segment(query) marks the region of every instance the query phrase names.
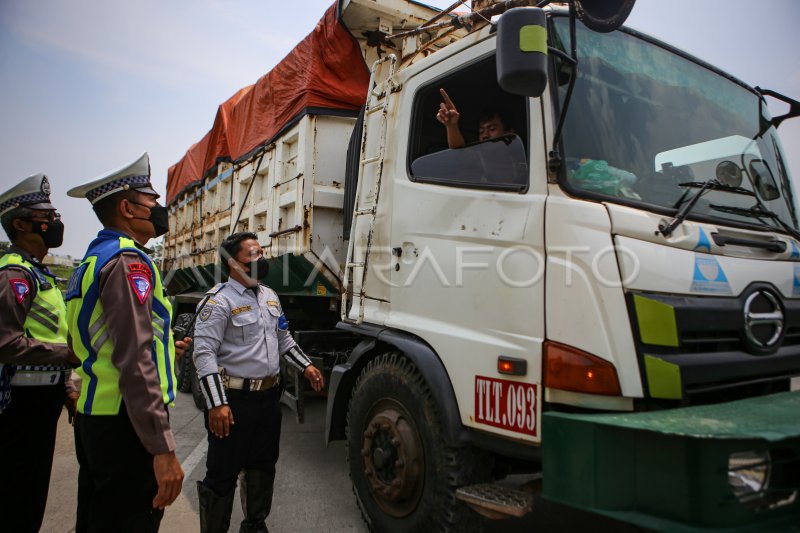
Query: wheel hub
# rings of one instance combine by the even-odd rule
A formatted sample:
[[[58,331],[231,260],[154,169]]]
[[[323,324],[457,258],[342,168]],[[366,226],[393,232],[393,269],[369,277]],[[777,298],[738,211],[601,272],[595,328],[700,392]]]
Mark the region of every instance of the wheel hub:
[[[374,498],[378,504],[386,513],[396,517],[405,516],[415,508],[422,491],[422,475],[424,468],[422,457],[422,446],[413,424],[399,411],[392,407],[387,407],[374,413],[372,417],[366,425],[363,435],[362,455],[364,459],[364,470]]]

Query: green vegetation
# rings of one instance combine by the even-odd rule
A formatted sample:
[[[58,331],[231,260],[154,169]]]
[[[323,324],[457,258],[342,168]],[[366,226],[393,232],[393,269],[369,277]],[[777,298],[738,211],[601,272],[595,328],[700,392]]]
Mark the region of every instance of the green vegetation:
[[[59,288],[62,292],[66,291],[68,281],[74,269],[73,267],[64,266],[60,265],[52,265],[49,267],[51,271],[56,277],[57,279],[57,284]]]

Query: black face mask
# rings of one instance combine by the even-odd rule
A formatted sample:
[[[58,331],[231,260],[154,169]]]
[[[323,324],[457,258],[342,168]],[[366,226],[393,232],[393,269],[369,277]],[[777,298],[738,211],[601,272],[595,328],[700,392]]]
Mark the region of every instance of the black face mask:
[[[252,262],[248,263],[239,262],[244,265],[249,265],[249,269],[247,272],[248,277],[249,277],[255,281],[257,281],[267,276],[269,272],[269,262],[266,258],[262,257],[256,261],[254,267]]]
[[[165,234],[169,231],[168,216],[168,210],[165,206],[157,205],[151,207],[137,202],[130,202],[147,208],[150,210],[150,214],[149,218],[133,217],[142,220],[147,220],[153,225],[155,233],[154,238]]]
[[[28,219],[32,224],[32,231],[40,235],[42,238],[45,245],[48,249],[60,247],[63,243],[64,225],[62,221],[58,219],[46,222],[37,221]]]

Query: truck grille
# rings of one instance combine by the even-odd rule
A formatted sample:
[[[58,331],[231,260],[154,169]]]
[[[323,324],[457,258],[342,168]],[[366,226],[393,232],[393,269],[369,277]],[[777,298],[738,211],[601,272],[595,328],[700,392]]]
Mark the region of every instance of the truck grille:
[[[626,296],[643,380],[646,384],[645,359],[654,357],[679,367],[684,395],[696,391],[709,391],[753,383],[786,380],[789,376],[800,375],[800,299],[786,298],[769,283],[754,283],[736,297],[674,295],[631,291]],[[766,316],[772,317],[767,324],[761,319]]]

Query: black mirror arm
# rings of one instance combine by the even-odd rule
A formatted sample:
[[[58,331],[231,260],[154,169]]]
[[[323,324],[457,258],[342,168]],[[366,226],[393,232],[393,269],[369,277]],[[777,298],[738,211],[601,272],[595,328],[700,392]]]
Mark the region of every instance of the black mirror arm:
[[[763,96],[769,96],[790,105],[789,113],[771,118],[771,124],[777,128],[784,120],[800,116],[800,102],[797,101],[774,91],[767,89],[761,89],[759,86],[754,88]]]
[[[557,147],[560,141],[562,131],[573,91],[577,77],[577,69],[578,61],[577,57],[576,26],[576,17],[574,8],[572,5],[569,12],[570,26],[571,57],[560,51],[556,55],[563,58],[569,62],[573,68],[570,76],[570,80],[561,110],[558,123],[553,138],[553,145],[554,149],[550,152],[549,157],[548,166],[551,172],[556,173],[560,167],[562,160]],[[554,49],[548,46],[548,51]]]
[[[557,57],[574,67],[577,63],[577,60],[564,52],[558,49],[548,45],[548,53]]]

